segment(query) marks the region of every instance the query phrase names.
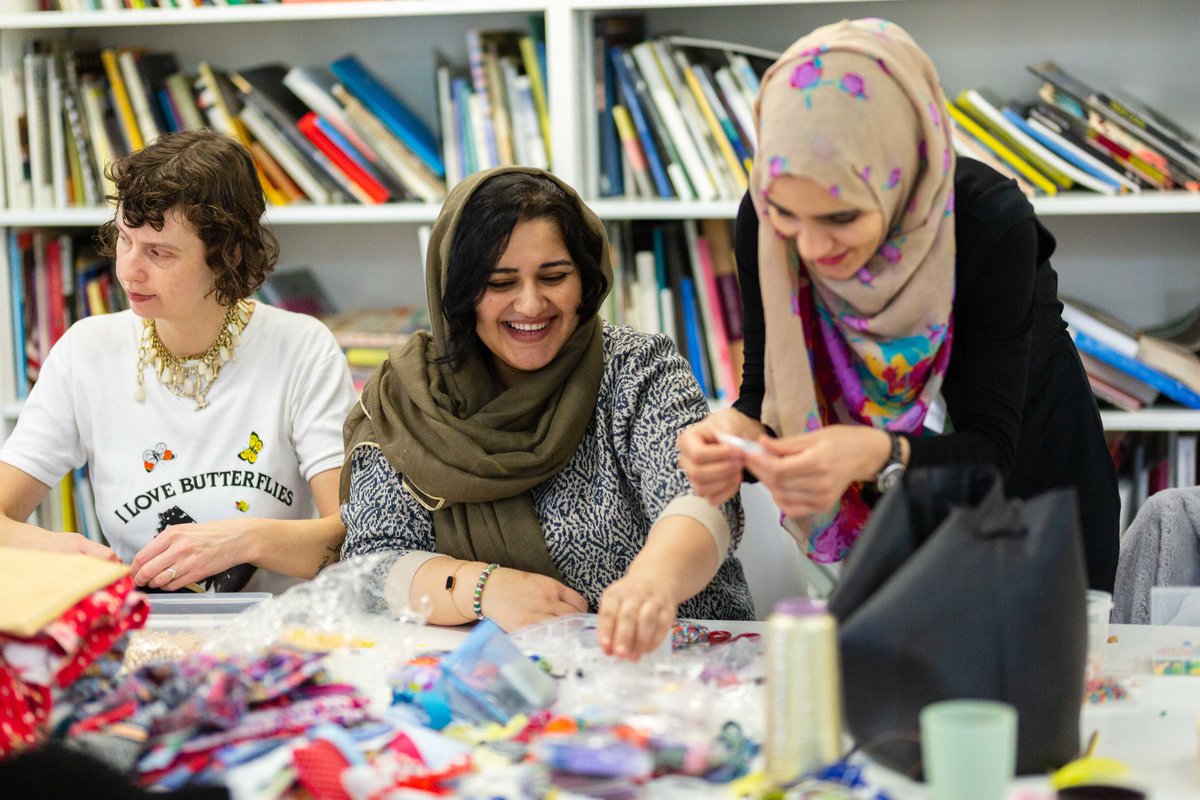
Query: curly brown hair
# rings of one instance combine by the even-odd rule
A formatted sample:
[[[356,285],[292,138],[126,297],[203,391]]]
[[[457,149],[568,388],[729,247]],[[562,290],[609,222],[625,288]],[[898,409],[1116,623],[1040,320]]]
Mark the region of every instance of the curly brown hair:
[[[219,304],[227,307],[255,293],[277,262],[279,251],[277,239],[261,222],[266,205],[255,165],[248,150],[230,136],[208,129],[165,134],[141,150],[106,166],[105,175],[115,184],[116,192],[105,199],[117,205],[125,225],[136,228],[146,224],[161,232],[167,216],[175,211],[188,221],[206,248],[206,262],[215,275],[214,293]],[[102,223],[95,236],[100,254],[115,259],[116,219]]]

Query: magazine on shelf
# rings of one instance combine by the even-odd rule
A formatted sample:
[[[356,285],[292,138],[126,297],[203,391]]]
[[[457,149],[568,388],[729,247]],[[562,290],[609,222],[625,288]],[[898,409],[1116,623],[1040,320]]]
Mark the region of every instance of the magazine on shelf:
[[[1040,64],[1026,67],[1030,72],[1073,98],[1084,107],[1094,112],[1106,122],[1125,132],[1161,155],[1170,165],[1170,173],[1181,182],[1200,180],[1200,158],[1187,147],[1155,125],[1142,118],[1133,108],[1120,102],[1107,93],[1098,92],[1051,60]]]

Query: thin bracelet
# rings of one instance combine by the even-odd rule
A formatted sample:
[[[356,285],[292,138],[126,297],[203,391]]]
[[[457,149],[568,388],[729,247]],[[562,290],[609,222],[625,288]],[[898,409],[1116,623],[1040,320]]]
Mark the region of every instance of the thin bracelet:
[[[471,562],[465,561],[460,561],[458,565],[447,577],[445,583],[445,587],[446,591],[452,594],[455,588],[457,583],[456,579],[458,571]]]
[[[454,590],[457,584],[457,572],[472,562],[466,561],[461,561],[455,570],[447,577],[445,586],[450,598],[452,607],[455,613],[462,614],[455,600]]]
[[[481,599],[486,584],[492,572],[500,566],[494,562],[489,564],[481,573],[475,585],[473,596],[473,610],[477,620],[484,620],[485,618],[481,608]]]

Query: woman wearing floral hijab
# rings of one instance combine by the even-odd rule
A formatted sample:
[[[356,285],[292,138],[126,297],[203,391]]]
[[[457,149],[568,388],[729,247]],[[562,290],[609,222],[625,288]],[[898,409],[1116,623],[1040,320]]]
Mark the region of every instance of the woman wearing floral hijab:
[[[715,502],[736,492],[744,467],[763,482],[785,514],[785,525],[815,562],[834,563],[845,557],[863,526],[874,498],[895,484],[907,467],[951,463],[990,463],[1002,469],[1011,495],[1026,497],[1066,484],[1077,488],[1090,585],[1111,590],[1117,561],[1119,505],[1113,468],[1092,393],[1060,315],[1056,275],[1048,260],[1056,245],[1014,183],[978,162],[954,156],[945,101],[933,63],[901,28],[881,19],[862,19],[825,26],[794,43],[765,75],[756,105],[759,147],[748,194],[738,214],[737,251],[745,314],[746,358],[741,395],[735,407],[713,415],[680,436],[681,463],[699,494]],[[748,455],[716,438],[719,431],[761,440],[765,453]]]

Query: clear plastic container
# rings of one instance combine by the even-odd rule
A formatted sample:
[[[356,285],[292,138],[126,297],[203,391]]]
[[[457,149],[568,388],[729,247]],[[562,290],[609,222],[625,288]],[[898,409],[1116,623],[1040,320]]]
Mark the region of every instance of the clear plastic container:
[[[553,618],[524,627],[509,634],[510,640],[523,651],[542,656],[563,656],[573,659],[585,654],[603,655],[598,640],[598,614],[578,613]],[[672,651],[672,641],[669,633],[656,649],[646,656],[670,656]]]
[[[267,592],[235,592],[228,593],[148,594],[147,598],[151,608],[152,615],[161,614],[181,614],[194,615],[211,614],[230,615],[237,614],[273,596]]]
[[[1102,677],[1108,644],[1108,629],[1112,606],[1112,597],[1110,593],[1098,590],[1087,590],[1087,601],[1088,643],[1085,677],[1088,681]]]

